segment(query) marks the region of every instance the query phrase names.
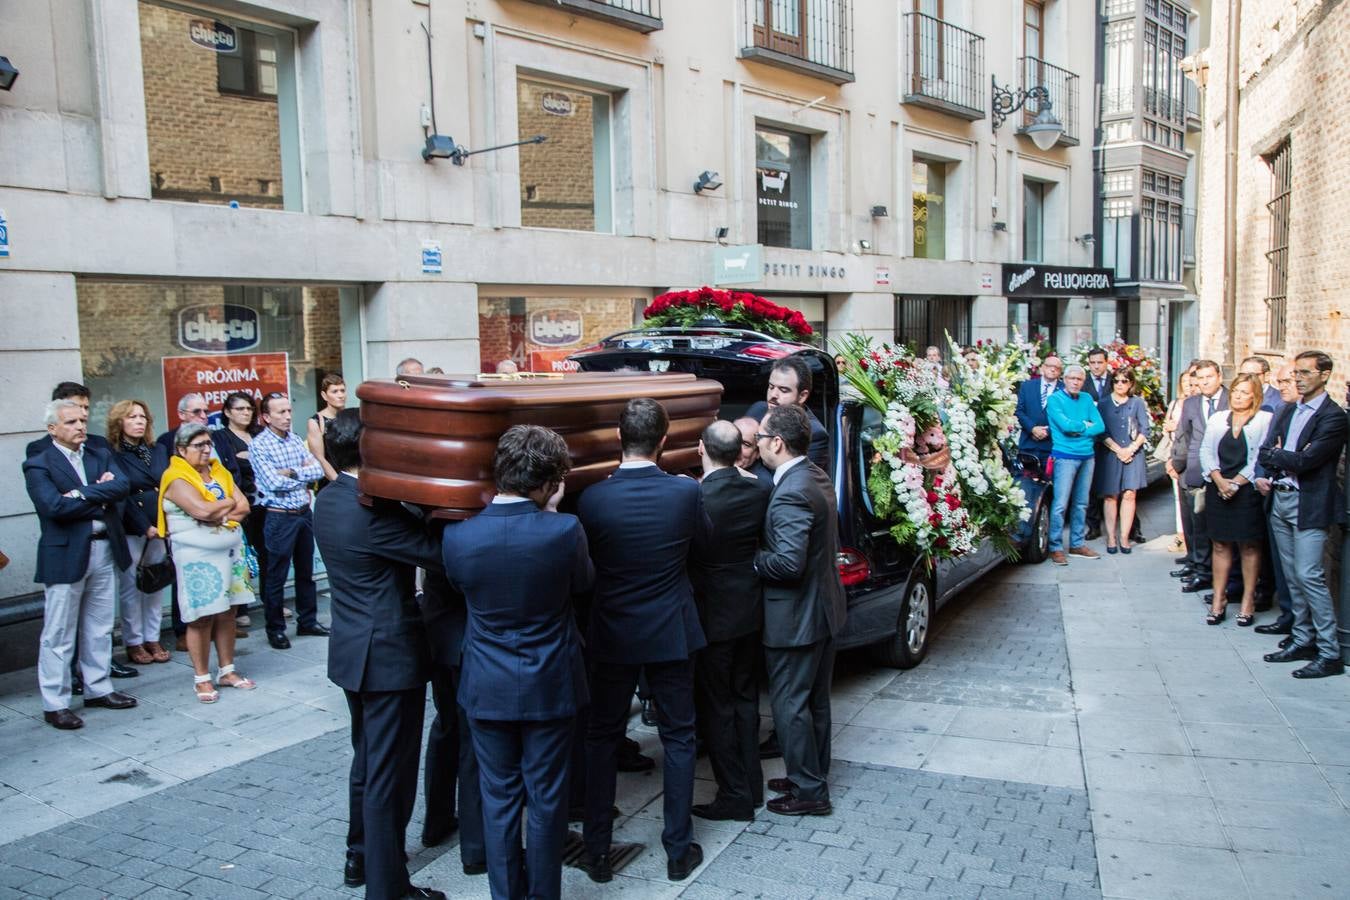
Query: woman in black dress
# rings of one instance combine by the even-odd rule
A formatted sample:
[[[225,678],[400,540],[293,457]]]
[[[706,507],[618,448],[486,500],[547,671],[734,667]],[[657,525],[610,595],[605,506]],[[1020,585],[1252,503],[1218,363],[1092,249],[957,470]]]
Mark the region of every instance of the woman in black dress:
[[[1270,423],[1270,413],[1259,409],[1263,391],[1259,375],[1238,375],[1230,385],[1230,409],[1216,412],[1208,421],[1200,452],[1200,461],[1206,482],[1205,513],[1208,533],[1213,545],[1212,559],[1214,592],[1213,606],[1205,622],[1214,626],[1224,620],[1227,602],[1226,589],[1236,547],[1240,554],[1243,580],[1243,595],[1237,623],[1243,628],[1253,624],[1255,612],[1255,591],[1261,563],[1261,543],[1266,537],[1266,524],[1261,497],[1253,485],[1255,460]]]
[[[250,459],[251,440],[263,429],[257,422],[257,409],[253,397],[245,392],[232,392],[223,401],[225,427],[211,433],[218,454],[222,459],[233,456],[238,464],[239,474],[237,486],[249,502],[250,512],[242,524],[245,537],[257,556],[259,565],[258,576],[254,585],[256,596],[263,596],[262,580],[267,569],[267,555],[263,538],[266,510],[257,503],[256,482]],[[236,606],[238,624],[241,627],[251,624],[246,605]]]

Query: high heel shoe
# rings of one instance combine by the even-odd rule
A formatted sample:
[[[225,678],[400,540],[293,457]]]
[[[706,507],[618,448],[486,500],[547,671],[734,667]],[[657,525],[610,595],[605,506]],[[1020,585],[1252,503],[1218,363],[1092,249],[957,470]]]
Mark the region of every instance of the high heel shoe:
[[[1217,625],[1226,620],[1226,604],[1217,614],[1212,612],[1206,616],[1205,621],[1207,625]]]
[[[1119,548],[1117,546],[1108,544],[1105,549],[1107,553],[1113,555],[1117,553]]]
[[[1132,545],[1121,545],[1119,549],[1121,554],[1131,554],[1132,550]]]
[[[1251,627],[1254,623],[1255,614],[1248,615],[1240,614],[1235,618],[1236,624],[1240,627]]]

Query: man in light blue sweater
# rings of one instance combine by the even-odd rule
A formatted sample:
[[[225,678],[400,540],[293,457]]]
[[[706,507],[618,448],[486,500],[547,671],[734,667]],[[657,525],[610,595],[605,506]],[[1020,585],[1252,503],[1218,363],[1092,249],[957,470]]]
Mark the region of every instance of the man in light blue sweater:
[[[1065,371],[1063,378],[1064,390],[1053,394],[1047,401],[1046,412],[1051,432],[1053,467],[1053,503],[1050,522],[1049,548],[1051,562],[1063,566],[1069,564],[1063,548],[1063,535],[1066,511],[1069,511],[1070,537],[1069,554],[1085,559],[1098,559],[1100,554],[1085,545],[1085,517],[1094,471],[1094,438],[1105,430],[1096,402],[1082,390],[1086,377],[1083,367],[1071,364]]]

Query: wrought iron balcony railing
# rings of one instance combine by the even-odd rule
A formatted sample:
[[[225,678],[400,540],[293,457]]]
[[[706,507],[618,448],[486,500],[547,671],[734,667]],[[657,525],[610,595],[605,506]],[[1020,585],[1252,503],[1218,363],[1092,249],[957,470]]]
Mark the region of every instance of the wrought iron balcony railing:
[[[663,27],[660,5],[661,0],[530,0],[535,3],[602,20],[633,30],[648,33],[659,30]]]
[[[1060,145],[1075,146],[1079,144],[1079,76],[1069,71],[1034,57],[1027,56],[1018,59],[1022,90],[1029,90],[1035,87],[1044,87],[1048,91],[1051,111],[1063,126],[1064,132],[1059,141]],[[1037,103],[1030,101],[1024,105],[1023,127],[1030,124],[1041,109]]]
[[[988,86],[985,81],[984,60],[984,40],[981,36],[929,15],[915,12],[904,14],[906,65],[903,102],[939,110],[971,121],[984,118]]]
[[[837,84],[854,82],[851,34],[852,30],[852,0],[743,0],[741,47],[741,57],[816,76]]]

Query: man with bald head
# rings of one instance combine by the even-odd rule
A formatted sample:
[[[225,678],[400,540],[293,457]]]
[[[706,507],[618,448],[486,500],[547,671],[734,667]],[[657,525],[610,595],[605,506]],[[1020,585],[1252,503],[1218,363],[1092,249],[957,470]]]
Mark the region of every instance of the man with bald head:
[[[701,484],[704,507],[713,525],[706,556],[690,559],[689,572],[699,616],[709,644],[696,657],[695,679],[697,711],[718,790],[713,802],[693,806],[693,815],[710,820],[752,821],[763,789],[758,750],[758,693],[754,670],[763,618],[762,591],[753,564],[771,488],[736,464],[742,457],[742,433],[734,423],[719,419],[706,428],[698,445],[704,474]]]
[[[755,476],[767,487],[771,489],[773,484],[773,474],[759,457],[758,445],[756,436],[759,429],[759,421],[748,415],[735,420],[733,424],[740,433],[740,452],[735,465],[741,469]]]

